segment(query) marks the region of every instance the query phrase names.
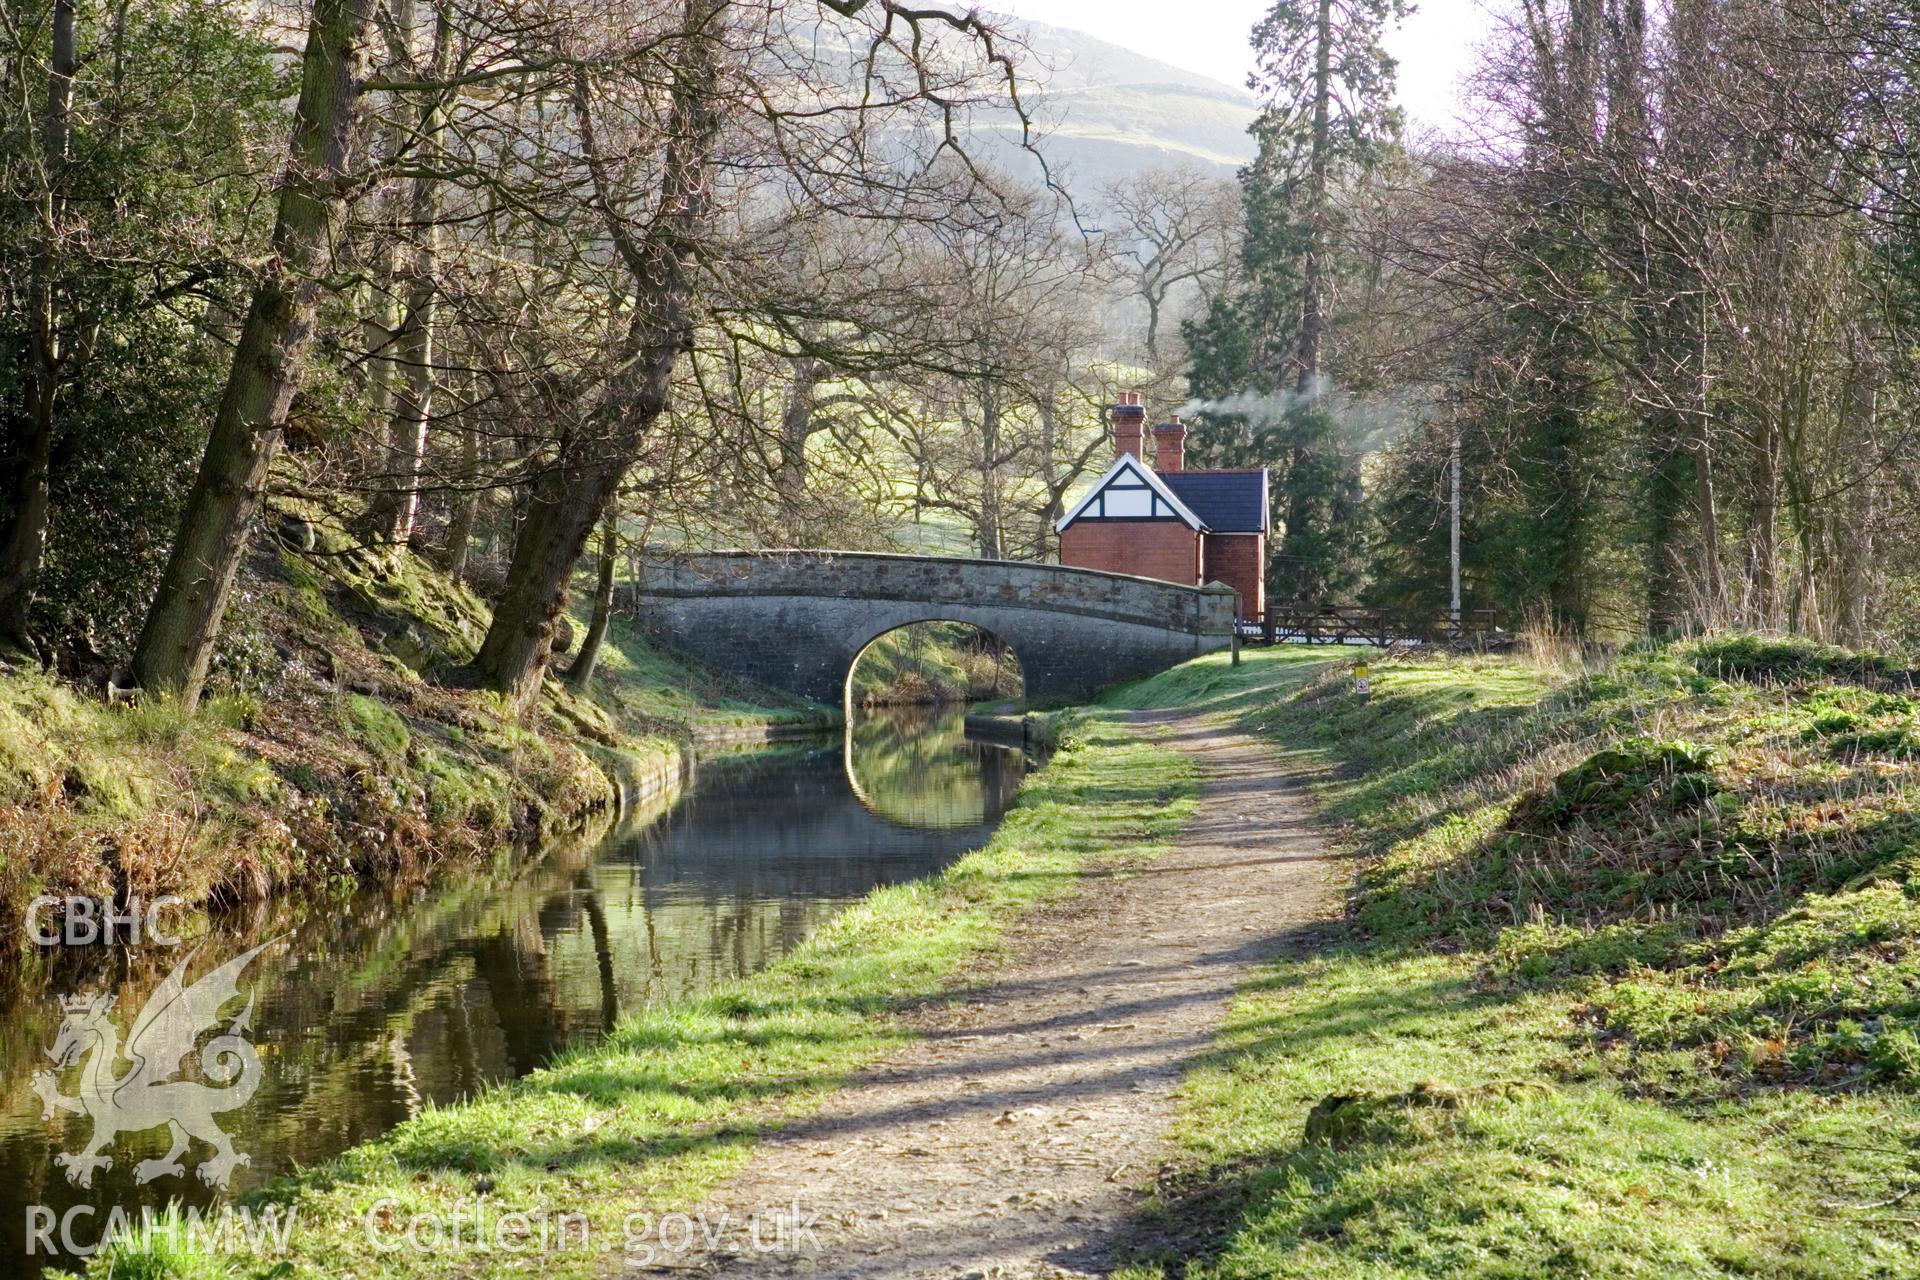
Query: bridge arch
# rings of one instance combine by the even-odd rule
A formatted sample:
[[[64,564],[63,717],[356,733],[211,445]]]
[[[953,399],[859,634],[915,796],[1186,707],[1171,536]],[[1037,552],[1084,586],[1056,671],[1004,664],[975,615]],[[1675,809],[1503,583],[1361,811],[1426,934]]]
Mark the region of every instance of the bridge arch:
[[[1155,672],[1231,643],[1235,595],[1219,583],[1199,588],[1118,574],[1016,562],[827,551],[697,552],[649,560],[636,580],[617,589],[617,601],[656,642],[715,668],[843,708],[847,677],[858,655],[878,636],[915,622],[964,622],[1003,639],[1021,664],[1029,701],[1059,703],[1085,700],[1102,687]]]

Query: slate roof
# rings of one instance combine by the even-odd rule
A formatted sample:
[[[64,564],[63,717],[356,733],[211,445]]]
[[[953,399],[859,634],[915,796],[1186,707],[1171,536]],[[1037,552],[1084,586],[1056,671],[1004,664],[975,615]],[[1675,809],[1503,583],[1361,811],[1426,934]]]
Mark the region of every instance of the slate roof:
[[[1265,468],[1226,470],[1190,470],[1162,473],[1158,476],[1175,494],[1213,533],[1264,533],[1270,531],[1268,501],[1268,474]]]

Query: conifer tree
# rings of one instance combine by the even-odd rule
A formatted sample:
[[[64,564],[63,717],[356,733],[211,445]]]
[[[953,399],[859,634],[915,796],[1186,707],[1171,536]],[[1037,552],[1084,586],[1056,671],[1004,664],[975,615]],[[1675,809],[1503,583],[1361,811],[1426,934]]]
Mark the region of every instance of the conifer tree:
[[[1378,166],[1397,143],[1401,117],[1392,103],[1395,65],[1382,46],[1386,27],[1405,13],[1404,0],[1279,0],[1252,32],[1258,68],[1248,83],[1264,100],[1253,130],[1259,145],[1257,158],[1240,173],[1246,224],[1240,289],[1215,300],[1205,317],[1186,327],[1192,393],[1203,400],[1245,392],[1294,394],[1270,399],[1262,411],[1201,414],[1190,447],[1198,459],[1215,465],[1266,465],[1274,468],[1275,508],[1286,527],[1270,566],[1270,593],[1277,602],[1326,603],[1356,586],[1363,531],[1357,458],[1341,439],[1337,418],[1320,399],[1328,376],[1330,319],[1337,311],[1342,235],[1339,200]]]

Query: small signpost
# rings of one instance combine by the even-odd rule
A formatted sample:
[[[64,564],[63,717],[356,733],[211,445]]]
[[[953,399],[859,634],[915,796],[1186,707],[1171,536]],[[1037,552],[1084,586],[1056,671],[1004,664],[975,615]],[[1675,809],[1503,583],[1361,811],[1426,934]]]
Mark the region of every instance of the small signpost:
[[[1354,691],[1356,695],[1363,697],[1369,696],[1370,690],[1370,669],[1367,660],[1363,658],[1356,663],[1354,669]]]

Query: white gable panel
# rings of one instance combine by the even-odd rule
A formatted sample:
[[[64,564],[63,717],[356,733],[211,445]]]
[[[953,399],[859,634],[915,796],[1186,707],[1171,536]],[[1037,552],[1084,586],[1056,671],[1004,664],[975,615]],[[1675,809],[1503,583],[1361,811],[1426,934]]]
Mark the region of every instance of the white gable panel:
[[[1057,533],[1080,519],[1164,517],[1178,519],[1194,530],[1205,530],[1204,522],[1178,499],[1160,477],[1131,454],[1122,454],[1082,500],[1055,525]]]

